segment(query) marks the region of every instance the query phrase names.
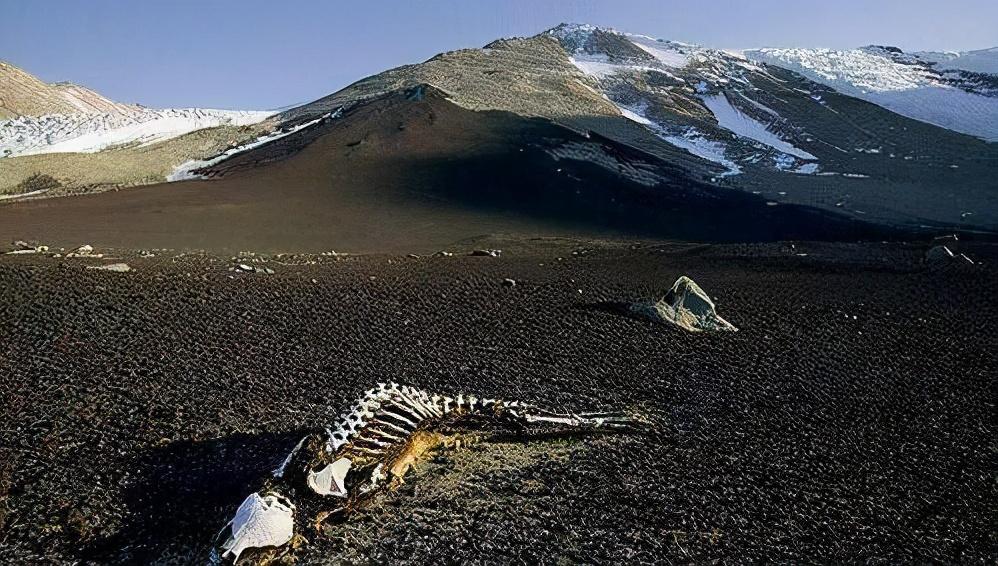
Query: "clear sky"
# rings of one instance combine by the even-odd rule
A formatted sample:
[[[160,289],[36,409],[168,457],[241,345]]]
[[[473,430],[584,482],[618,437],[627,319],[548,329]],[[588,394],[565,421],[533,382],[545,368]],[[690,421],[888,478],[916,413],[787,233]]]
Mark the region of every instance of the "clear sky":
[[[197,106],[223,108],[268,109],[310,101],[368,75],[398,65],[422,61],[441,51],[482,45],[498,37],[532,35],[564,21],[591,23],[636,33],[718,47],[799,46],[845,48],[877,43],[895,45],[907,50],[967,50],[998,46],[998,0],[583,0],[326,0],[0,0],[0,60],[7,60],[47,81],[68,80],[88,86],[114,99],[159,107]]]

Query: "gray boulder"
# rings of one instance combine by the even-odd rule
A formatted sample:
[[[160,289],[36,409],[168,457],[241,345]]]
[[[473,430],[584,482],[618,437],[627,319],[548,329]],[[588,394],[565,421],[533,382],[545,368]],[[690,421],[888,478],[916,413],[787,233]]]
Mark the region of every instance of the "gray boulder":
[[[653,302],[641,302],[631,305],[631,311],[638,315],[662,323],[672,324],[691,332],[712,331],[737,331],[737,328],[717,314],[714,303],[704,291],[689,277],[682,276],[673,285],[663,298]]]

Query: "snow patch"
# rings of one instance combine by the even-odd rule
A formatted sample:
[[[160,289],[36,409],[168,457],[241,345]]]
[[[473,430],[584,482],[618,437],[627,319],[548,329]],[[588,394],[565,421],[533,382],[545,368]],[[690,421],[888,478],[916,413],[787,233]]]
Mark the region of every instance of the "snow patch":
[[[721,176],[739,175],[742,169],[735,163],[725,157],[726,146],[722,142],[710,140],[695,128],[690,127],[680,135],[665,135],[655,132],[660,138],[697,156],[721,165],[728,169]]]
[[[704,96],[703,101],[717,119],[720,126],[740,136],[754,140],[779,151],[806,160],[817,160],[815,156],[794,146],[768,130],[767,126],[740,111],[732,105],[724,95]]]
[[[625,107],[618,105],[619,110],[624,117],[629,119],[640,124],[647,126],[656,126],[656,124],[641,114],[637,112],[631,110]]]
[[[645,65],[634,65],[614,63],[609,62],[608,57],[603,54],[595,54],[593,55],[575,55],[570,57],[570,61],[582,72],[597,79],[601,79],[624,72],[654,72],[661,73],[673,78],[677,78],[665,70]]]
[[[644,114],[648,106],[630,108],[617,104],[618,108],[624,117],[648,127],[659,138],[694,155],[723,166],[728,170],[720,175],[723,176],[737,175],[741,173],[741,168],[734,162],[725,157],[726,146],[722,142],[710,140],[701,132],[693,127],[688,127],[680,132],[674,132],[647,118]]]

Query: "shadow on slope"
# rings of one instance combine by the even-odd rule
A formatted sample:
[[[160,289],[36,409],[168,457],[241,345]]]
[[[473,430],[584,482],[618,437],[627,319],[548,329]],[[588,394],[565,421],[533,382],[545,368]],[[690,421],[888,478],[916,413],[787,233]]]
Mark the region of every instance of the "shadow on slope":
[[[371,100],[347,110],[340,118],[332,118],[203,171],[211,180],[169,184],[78,198],[17,203],[0,209],[0,239],[34,239],[54,245],[73,245],[84,241],[103,246],[134,248],[151,247],[273,251],[429,252],[463,238],[492,233],[592,236],[631,236],[721,242],[740,241],[897,239],[909,234],[806,207],[769,203],[757,195],[711,186],[681,167],[595,134],[577,132],[541,119],[529,119],[502,112],[476,112],[458,107],[433,87],[420,87]]]

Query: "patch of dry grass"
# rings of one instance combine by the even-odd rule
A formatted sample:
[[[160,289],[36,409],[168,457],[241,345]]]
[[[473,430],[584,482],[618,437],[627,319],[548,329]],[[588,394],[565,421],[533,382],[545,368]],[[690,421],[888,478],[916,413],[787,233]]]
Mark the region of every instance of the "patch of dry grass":
[[[59,186],[51,185],[46,196],[97,191],[166,181],[166,176],[178,165],[192,159],[204,159],[217,154],[230,147],[253,139],[273,125],[270,121],[250,126],[223,126],[199,130],[164,142],[142,147],[135,145],[118,147],[95,153],[55,153],[4,158],[0,167],[0,194],[20,194],[32,191],[33,179],[44,178],[53,180]]]

